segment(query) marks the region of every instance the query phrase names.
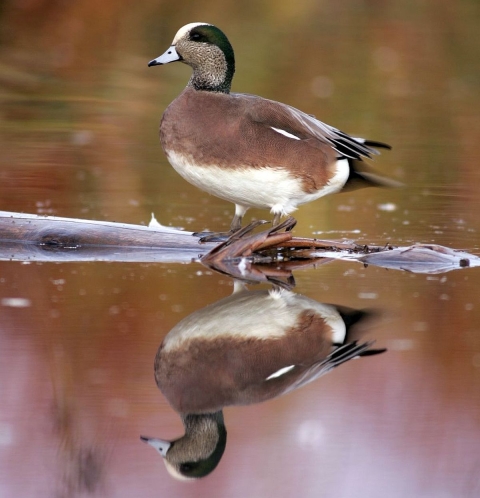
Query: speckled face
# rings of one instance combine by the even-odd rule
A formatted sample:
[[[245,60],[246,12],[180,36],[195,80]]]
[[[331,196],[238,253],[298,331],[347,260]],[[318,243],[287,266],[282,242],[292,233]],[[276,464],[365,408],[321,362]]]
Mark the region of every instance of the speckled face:
[[[191,23],[181,28],[177,33],[172,43],[181,59],[181,61],[191,66],[194,72],[188,84],[198,90],[220,91],[225,93],[229,92],[235,66],[233,50],[228,40],[221,30],[212,25],[203,23]]]

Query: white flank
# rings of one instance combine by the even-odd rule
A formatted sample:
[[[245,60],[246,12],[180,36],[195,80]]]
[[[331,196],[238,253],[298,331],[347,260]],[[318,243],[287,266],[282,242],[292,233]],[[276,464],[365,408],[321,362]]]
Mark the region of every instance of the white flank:
[[[331,330],[330,338],[333,344],[341,344],[345,340],[346,330],[345,323],[334,306],[319,303],[306,297],[283,290],[277,291],[241,291],[193,313],[185,318],[172,329],[164,340],[164,351],[167,352],[181,347],[186,342],[196,339],[213,339],[217,337],[234,338],[244,340],[255,338],[260,340],[269,339],[279,339],[299,324],[299,317],[306,309],[320,316]]]
[[[303,191],[302,182],[288,173],[286,169],[273,165],[263,168],[255,168],[238,165],[236,169],[228,169],[219,167],[215,165],[198,166],[189,157],[170,151],[166,153],[169,161],[174,168],[185,180],[203,190],[222,199],[229,201],[237,205],[238,214],[243,215],[248,208],[270,209],[273,214],[287,215],[296,210],[297,206],[317,199],[325,195],[340,191],[347,180],[349,175],[348,159],[337,160],[336,173],[326,186],[311,194],[307,194]]]
[[[338,160],[336,164],[336,171],[334,176],[330,180],[326,186],[321,190],[322,196],[338,192],[341,190],[347,181],[350,173],[350,169],[347,158],[343,158]]]
[[[276,132],[285,136],[296,140],[300,140],[300,138],[284,130],[278,128],[272,127],[270,128],[275,131],[277,131]]]
[[[336,316],[331,316],[327,321],[326,319],[327,324],[331,327],[332,331],[332,343],[337,344],[343,344],[345,340],[346,336],[346,326],[343,320],[340,315]]]

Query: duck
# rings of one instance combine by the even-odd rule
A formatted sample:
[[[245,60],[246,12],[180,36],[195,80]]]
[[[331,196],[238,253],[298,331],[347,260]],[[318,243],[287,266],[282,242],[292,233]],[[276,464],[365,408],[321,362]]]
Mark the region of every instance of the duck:
[[[232,46],[225,34],[217,26],[202,22],[192,22],[179,29],[165,53],[149,62],[148,67],[178,62],[189,65],[193,71],[186,87],[166,109],[161,120],[159,133],[161,145],[170,164],[187,181],[206,192],[235,204],[235,210],[228,235],[241,229],[243,216],[249,208],[269,209],[273,216],[273,226],[277,225],[282,217],[291,214],[301,205],[333,193],[368,186],[400,186],[399,182],[382,177],[366,167],[364,160],[379,154],[378,148],[392,148],[388,144],[351,136],[289,105],[250,94],[230,92],[235,69],[235,58]]]
[[[237,281],[233,294],[193,313],[182,320],[167,334],[157,351],[154,363],[154,373],[156,384],[173,409],[180,415],[185,429],[184,435],[172,441],[151,437],[141,436],[141,440],[153,447],[162,456],[169,474],[178,479],[189,480],[205,477],[217,467],[225,450],[227,437],[223,411],[225,406],[248,405],[262,402],[287,394],[317,379],[328,372],[352,359],[382,353],[386,349],[372,349],[373,341],[359,342],[365,330],[364,320],[375,312],[322,303],[277,286],[268,290],[251,291]]]

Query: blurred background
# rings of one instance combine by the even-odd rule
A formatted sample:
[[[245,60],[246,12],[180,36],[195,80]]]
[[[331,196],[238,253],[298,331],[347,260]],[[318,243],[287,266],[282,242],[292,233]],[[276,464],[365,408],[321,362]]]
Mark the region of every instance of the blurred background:
[[[479,1],[401,0],[203,1],[116,1],[4,0],[0,6],[0,210],[147,224],[153,211],[161,223],[193,230],[228,228],[234,206],[191,187],[167,163],[158,140],[158,125],[164,109],[186,85],[191,69],[181,63],[147,69],[147,62],[165,51],[179,27],[196,20],[215,24],[227,34],[235,50],[237,67],[232,90],[256,94],[295,106],[351,134],[391,143],[394,149],[375,159],[375,169],[406,184],[399,190],[366,190],[329,197],[304,206],[297,212],[296,235],[351,239],[364,243],[407,245],[415,242],[436,243],[480,254],[479,146],[480,128]],[[172,438],[182,433],[181,422],[154,385],[153,360],[160,341],[181,318],[231,293],[232,281],[196,265],[77,263],[41,265],[2,261],[0,273],[0,497],[167,496],[452,497],[480,496],[480,276],[477,268],[436,275],[418,275],[338,262],[296,274],[296,291],[318,301],[383,310],[371,336],[389,353],[349,364],[301,390],[263,405],[227,409],[225,414],[229,438],[224,459],[212,476],[193,484],[177,483],[168,476],[158,455],[139,441],[140,434]],[[245,219],[267,217],[267,212],[250,210]]]

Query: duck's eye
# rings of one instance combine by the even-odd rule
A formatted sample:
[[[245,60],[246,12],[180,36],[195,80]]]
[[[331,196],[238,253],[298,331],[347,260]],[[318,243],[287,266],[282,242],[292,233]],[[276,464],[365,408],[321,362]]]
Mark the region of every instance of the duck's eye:
[[[201,35],[198,33],[192,33],[190,37],[191,39],[192,40],[197,41],[201,39]]]
[[[193,470],[194,466],[193,463],[188,462],[186,463],[182,463],[180,466],[180,471],[183,473],[187,473]]]

